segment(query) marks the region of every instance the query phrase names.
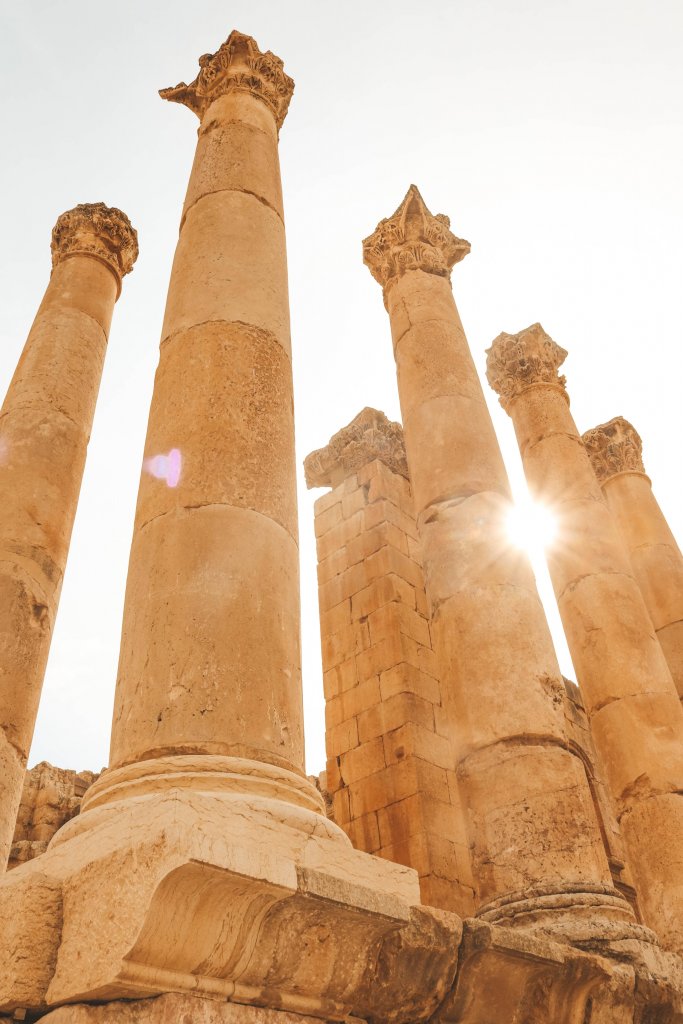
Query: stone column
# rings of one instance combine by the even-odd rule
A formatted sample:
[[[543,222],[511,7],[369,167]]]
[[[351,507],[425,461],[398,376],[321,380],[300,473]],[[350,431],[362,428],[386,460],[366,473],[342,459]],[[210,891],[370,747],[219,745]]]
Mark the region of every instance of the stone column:
[[[364,242],[364,261],[382,287],[391,323],[407,456],[415,503],[433,637],[444,697],[449,704],[458,775],[468,812],[474,881],[478,893],[479,913],[493,920],[506,917],[521,921],[520,902],[536,896],[535,911],[553,903],[560,892],[564,908],[590,900],[619,912],[629,913],[610,885],[610,877],[583,765],[568,744],[563,721],[563,682],[528,560],[507,540],[506,521],[511,502],[506,472],[450,286],[450,269],[469,252],[469,244],[452,235],[447,217],[429,213],[417,189],[412,185],[399,209]]]
[[[516,335],[500,334],[488,352],[487,376],[513,421],[529,485],[536,499],[550,507],[558,522],[557,539],[547,553],[549,569],[597,749],[603,761],[627,847],[643,917],[669,947],[683,950],[683,860],[680,853],[683,842],[683,715],[673,681],[622,544],[570,412],[564,377],[557,373],[567,354],[536,324]]]
[[[655,497],[642,461],[642,441],[633,426],[622,417],[618,417],[585,433],[582,438],[595,472],[629,555],[632,568],[654,626],[680,697],[683,698],[683,556]]]
[[[138,251],[136,234],[124,213],[100,203],[80,205],[59,217],[52,234],[52,274],[0,413],[0,688],[0,871],[5,868],[15,825],[57,609],[115,301],[120,293],[122,277],[132,269]]]
[[[168,296],[145,450],[147,466],[175,451],[175,464],[165,476],[143,471],[130,559],[111,745],[110,768],[168,755],[227,755],[273,764],[302,775],[304,763],[299,626],[299,580],[292,377],[285,240],[277,136],[286,115],[294,85],[277,56],[260,52],[252,39],[235,32],[215,55],[202,56],[196,81],[161,91],[162,98],[187,105],[200,119],[198,144],[183,210]]]

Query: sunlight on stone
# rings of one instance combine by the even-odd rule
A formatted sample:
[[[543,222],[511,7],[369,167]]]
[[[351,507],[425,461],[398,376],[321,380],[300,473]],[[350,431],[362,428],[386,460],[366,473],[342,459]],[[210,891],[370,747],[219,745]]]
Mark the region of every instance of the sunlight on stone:
[[[554,540],[557,530],[557,523],[551,512],[545,506],[535,503],[529,497],[522,499],[518,499],[512,507],[508,518],[507,527],[510,540],[518,547],[525,550],[530,556],[542,557],[545,549]]]

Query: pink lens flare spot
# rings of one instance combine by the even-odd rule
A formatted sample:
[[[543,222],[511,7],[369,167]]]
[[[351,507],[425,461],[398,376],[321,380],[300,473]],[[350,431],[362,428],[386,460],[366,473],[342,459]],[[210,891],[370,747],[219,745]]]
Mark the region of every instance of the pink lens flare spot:
[[[168,487],[176,488],[180,478],[182,463],[182,457],[179,449],[173,449],[166,455],[156,455],[150,458],[145,461],[145,468],[150,474],[156,478],[165,480]]]
[[[172,449],[169,453],[168,458],[166,479],[168,486],[173,488],[177,486],[181,475],[182,459],[180,450],[176,449]]]

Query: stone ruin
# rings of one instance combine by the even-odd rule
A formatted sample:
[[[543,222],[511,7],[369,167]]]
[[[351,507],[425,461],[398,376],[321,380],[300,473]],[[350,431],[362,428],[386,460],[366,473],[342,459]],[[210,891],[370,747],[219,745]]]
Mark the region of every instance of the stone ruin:
[[[235,31],[215,54],[202,56],[197,78],[160,94],[193,110],[200,126],[166,306],[140,486],[128,577],[109,765],[100,775],[26,768],[114,305],[137,256],[137,235],[123,212],[100,203],[81,205],[60,216],[52,236],[53,272],[1,411],[3,501],[0,507],[0,858],[10,866],[0,881],[0,1019],[66,1024],[310,1024],[320,1020],[390,1024],[670,1024],[683,1021],[683,559],[645,475],[640,437],[621,416],[581,435],[571,415],[562,364],[567,353],[538,324],[495,339],[488,353],[487,378],[513,422],[531,493],[552,510],[560,529],[546,556],[579,686],[562,678],[528,558],[508,541],[509,483],[451,288],[451,270],[470,250],[443,215],[432,215],[416,186],[363,243],[363,259],[382,290],[393,342],[403,425],[367,408],[305,461],[308,486],[327,489],[315,507],[328,763],[320,782],[304,775],[299,626],[299,574],[289,314],[278,140],[294,87],[280,59]]]

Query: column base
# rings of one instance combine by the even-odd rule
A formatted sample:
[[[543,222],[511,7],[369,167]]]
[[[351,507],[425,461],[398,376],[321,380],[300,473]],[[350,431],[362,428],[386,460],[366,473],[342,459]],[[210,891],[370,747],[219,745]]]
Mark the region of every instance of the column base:
[[[307,780],[283,769],[239,759],[188,756],[161,758],[105,773],[89,792],[82,813],[58,832],[44,855],[10,872],[0,883],[0,919],[7,923],[0,935],[0,1013],[24,1009],[43,1011],[61,1004],[148,998],[174,991],[338,1020],[354,1016],[426,1021],[449,991],[455,972],[462,922],[454,915],[420,906],[418,877],[414,870],[355,851],[343,831],[318,812],[319,795]]]
[[[658,940],[654,932],[636,922],[631,905],[613,886],[582,882],[575,884],[542,885],[532,886],[518,892],[510,893],[481,905],[477,912],[477,918],[488,923],[516,929],[522,928],[551,935],[561,941],[577,944],[598,936],[604,941],[628,938],[656,945]]]

